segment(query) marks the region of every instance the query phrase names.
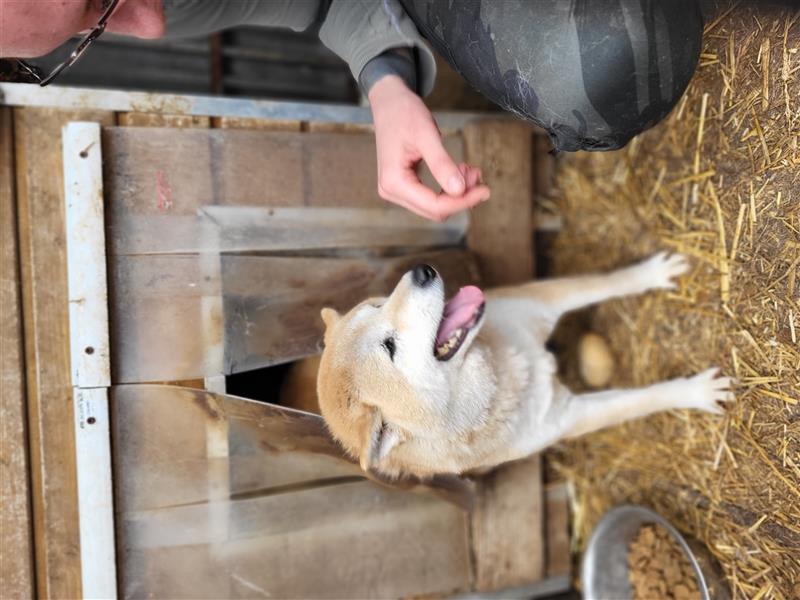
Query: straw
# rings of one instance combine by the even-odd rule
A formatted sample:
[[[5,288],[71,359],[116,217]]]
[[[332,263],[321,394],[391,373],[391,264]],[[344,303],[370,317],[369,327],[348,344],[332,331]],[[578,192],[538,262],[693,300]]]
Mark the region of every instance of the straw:
[[[557,208],[564,224],[549,255],[554,276],[622,267],[665,247],[691,256],[692,268],[675,290],[609,302],[567,321],[556,335],[563,375],[572,388],[580,389],[574,359],[574,330],[590,328],[608,339],[617,363],[612,386],[631,387],[695,373],[715,364],[738,381],[735,400],[721,417],[686,411],[657,415],[565,443],[548,453],[549,473],[568,479],[572,492],[574,549],[581,550],[599,517],[615,503],[634,502],[649,505],[706,545],[719,561],[735,598],[800,599],[800,273],[800,18],[784,9],[755,10],[745,3],[714,18],[705,35],[702,62],[683,100],[666,121],[637,138],[637,145],[612,153],[584,153],[560,157],[557,170]]]

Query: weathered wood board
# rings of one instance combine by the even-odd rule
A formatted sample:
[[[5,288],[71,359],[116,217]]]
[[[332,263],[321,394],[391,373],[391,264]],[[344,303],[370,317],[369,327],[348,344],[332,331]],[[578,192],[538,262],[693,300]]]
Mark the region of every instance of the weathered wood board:
[[[465,235],[468,219],[464,214],[442,223],[432,223],[405,211],[401,213],[383,204],[371,208],[261,207],[219,206],[210,205],[197,208],[194,215],[151,214],[123,216],[110,231],[109,253],[113,255],[126,254],[255,253],[319,253],[367,247],[371,252],[458,245]]]
[[[160,114],[141,112],[126,112],[117,114],[117,121],[118,125],[128,127],[161,127],[184,128],[197,128],[202,129],[209,128],[211,124],[211,118],[206,116],[170,114]]]
[[[377,171],[374,136],[367,134],[344,134],[320,132],[258,131],[231,129],[186,129],[121,127],[104,129],[103,145],[106,161],[105,186],[107,196],[109,227],[118,227],[121,216],[153,214],[194,215],[198,207],[209,205],[276,207],[295,206],[369,208],[383,204],[377,194]],[[460,135],[445,137],[445,144],[457,161],[462,154]],[[405,209],[392,207],[398,213]]]
[[[29,466],[27,452],[27,414],[20,296],[19,257],[17,231],[12,124],[12,112],[10,108],[0,107],[0,390],[0,480],[3,484],[0,488],[0,598],[31,598],[35,596],[33,564],[32,530],[31,526]]]
[[[546,574],[548,578],[557,577],[570,577],[572,569],[570,546],[570,516],[568,490],[566,482],[561,481],[546,483],[545,488],[545,494],[546,504],[545,508],[546,538]]]
[[[526,282],[534,277],[532,236],[530,228],[533,192],[533,177],[531,165],[533,128],[525,123],[506,120],[483,120],[467,124],[463,131],[466,158],[469,163],[481,166],[484,179],[490,186],[492,193],[491,200],[474,208],[467,238],[468,246],[477,255],[483,279],[488,285],[508,285]]]
[[[466,158],[469,163],[481,166],[484,178],[492,190],[492,200],[474,209],[467,238],[469,248],[476,254],[484,285],[503,285],[520,283],[533,278],[533,247],[530,227],[532,207],[533,185],[531,164],[532,148],[532,129],[526,124],[505,120],[487,120],[468,124],[463,131]],[[541,461],[539,455],[501,467],[480,482],[477,506],[472,519],[476,586],[477,591],[517,587],[540,579],[544,576],[545,558]]]
[[[123,598],[156,595],[163,597],[308,597],[323,598],[400,597],[468,588],[470,578],[466,514],[455,505],[425,494],[410,494],[365,481],[357,465],[341,460],[341,449],[327,437],[320,418],[240,399],[167,386],[139,385],[112,387],[116,498]]]
[[[263,131],[293,131],[298,132],[302,130],[304,122],[296,120],[263,119],[259,118],[235,117],[211,117],[211,127],[219,129],[239,129]]]
[[[279,363],[315,353],[322,335],[321,308],[328,305],[344,311],[367,297],[382,294],[392,289],[404,272],[420,262],[428,262],[439,269],[451,288],[477,281],[477,271],[471,255],[463,250],[454,249],[380,258],[246,256],[238,255],[223,256],[219,268],[220,277],[209,270],[204,258],[197,255],[154,255],[114,257],[110,262],[109,281],[111,296],[112,379],[116,383],[123,383],[188,379],[221,373],[229,374]],[[206,306],[217,299],[222,303],[215,317],[202,317]],[[208,349],[221,343],[225,350],[220,357],[211,356]]]
[[[377,200],[374,137],[369,134],[307,133],[284,131],[217,130],[121,127],[103,130],[110,279],[113,377],[115,382],[182,380],[262,367],[313,353],[320,336],[318,310],[328,304],[345,309],[369,294],[385,293],[406,269],[423,260],[436,260],[455,285],[474,281],[477,275],[466,253],[423,254],[422,249],[459,243],[467,222],[436,226]],[[338,259],[264,255],[279,253],[330,255],[333,249],[350,251]],[[460,135],[446,138],[456,157],[461,155]],[[226,121],[216,124],[235,127],[240,124]],[[136,122],[151,124],[138,116]]]
[[[62,126],[70,121],[95,121],[107,126],[113,124],[115,116],[111,112],[88,110],[63,111],[49,108],[16,108],[14,112],[17,199],[20,247],[30,459],[32,466],[32,503],[37,591],[39,597],[77,598],[81,596],[80,545],[78,527],[72,390],[70,380],[66,261],[61,133]]]

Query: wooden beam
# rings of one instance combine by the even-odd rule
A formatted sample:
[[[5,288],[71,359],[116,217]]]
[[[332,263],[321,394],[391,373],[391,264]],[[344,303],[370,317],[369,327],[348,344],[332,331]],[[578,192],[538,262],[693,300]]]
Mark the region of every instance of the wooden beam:
[[[35,594],[30,502],[25,375],[20,298],[19,262],[14,181],[13,117],[11,108],[0,107],[0,390],[0,457],[0,482],[0,556],[0,598],[33,598]]]
[[[519,598],[533,599],[560,598],[572,588],[569,528],[569,514],[566,482],[561,481],[548,483],[545,487],[546,520],[547,524],[547,567],[545,577],[539,580],[516,587],[454,595],[451,600],[507,600]]]
[[[216,129],[241,129],[255,131],[288,131],[301,132],[303,121],[294,120],[261,119],[257,118],[236,117],[211,117],[211,126]]]
[[[467,124],[463,131],[466,162],[481,167],[484,179],[491,188],[492,198],[471,211],[472,218],[467,238],[468,247],[477,254],[483,280],[488,285],[505,285],[525,282],[533,278],[534,272],[532,235],[530,229],[533,193],[532,158],[532,127],[523,123],[505,120],[481,120]]]
[[[532,158],[532,127],[523,123],[504,120],[482,120],[467,124],[463,131],[466,162],[480,167],[492,193],[492,199],[474,209],[467,239],[469,247],[476,255],[484,284],[492,286],[520,283],[533,279],[534,271],[532,233],[530,229],[533,193]],[[536,456],[501,467],[480,481],[477,506],[472,518],[475,588],[480,591],[517,587],[543,579],[545,563],[541,458]]]
[[[32,473],[32,500],[37,590],[38,597],[78,598],[82,596],[75,460],[75,443],[73,427],[73,402],[69,356],[68,316],[61,129],[69,121],[96,121],[106,125],[114,124],[114,116],[112,112],[84,110],[63,111],[46,108],[15,108],[16,180],[20,246],[31,469]]]
[[[545,511],[546,531],[546,574],[548,578],[561,577],[570,577],[572,569],[570,547],[570,519],[568,489],[566,482],[562,481],[546,483],[545,489],[546,507]]]
[[[502,466],[479,481],[476,505],[472,520],[473,548],[475,559],[475,586],[478,591],[485,591],[522,586],[542,579],[545,573],[545,546],[543,522],[542,477],[541,461],[538,455],[531,458]]]
[[[206,129],[210,127],[211,118],[207,116],[190,115],[168,114],[160,114],[136,112],[118,113],[117,120],[119,125],[127,127],[161,127],[184,128],[193,128]]]
[[[117,114],[117,124],[126,127],[163,127],[180,128],[207,129],[211,127],[213,121],[220,118],[201,115],[169,114],[146,112],[122,112]],[[163,383],[203,389],[207,383],[201,379],[164,382]]]

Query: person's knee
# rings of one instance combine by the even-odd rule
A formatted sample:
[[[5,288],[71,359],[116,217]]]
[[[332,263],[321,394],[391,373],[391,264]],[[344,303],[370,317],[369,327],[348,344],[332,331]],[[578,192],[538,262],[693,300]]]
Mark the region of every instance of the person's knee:
[[[547,129],[559,151],[620,149],[634,136],[663,119],[678,102],[694,72],[700,53],[703,22],[696,0],[597,0],[574,2],[547,0],[512,2],[477,1],[452,4],[446,0],[402,0],[424,35],[478,90],[504,108]]]
[[[701,48],[703,20],[695,0],[673,0],[669,2],[617,0],[580,3],[573,17],[575,35],[570,43],[577,48],[578,64],[564,63],[562,80],[551,79],[550,85],[555,94],[563,93],[562,110],[554,113],[538,115],[549,130],[557,148],[565,150],[609,150],[623,147],[636,135],[653,126],[667,116],[683,94],[696,68]],[[536,88],[549,85],[543,81]]]

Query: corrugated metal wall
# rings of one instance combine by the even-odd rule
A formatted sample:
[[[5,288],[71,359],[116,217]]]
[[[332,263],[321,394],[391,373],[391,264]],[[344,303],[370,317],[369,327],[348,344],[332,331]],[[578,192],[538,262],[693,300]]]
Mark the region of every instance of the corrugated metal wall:
[[[352,103],[358,102],[358,91],[346,64],[319,42],[316,30],[299,33],[284,30],[246,27],[232,29],[213,36],[169,41],[149,41],[105,35],[96,42],[77,63],[59,76],[58,83],[64,85],[134,90],[202,94],[218,93],[223,95]],[[43,65],[54,65],[75,47],[76,41],[72,41],[35,63]]]

